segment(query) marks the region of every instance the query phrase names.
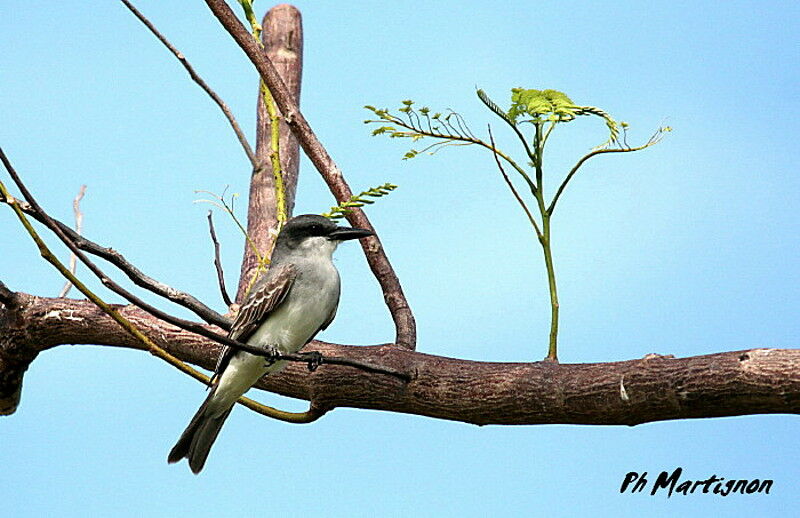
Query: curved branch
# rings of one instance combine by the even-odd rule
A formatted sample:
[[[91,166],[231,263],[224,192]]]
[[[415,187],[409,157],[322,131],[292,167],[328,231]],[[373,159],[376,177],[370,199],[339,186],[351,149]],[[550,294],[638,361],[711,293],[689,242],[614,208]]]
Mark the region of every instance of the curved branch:
[[[73,229],[48,215],[48,219],[31,205],[19,200],[15,200],[21,211],[47,226],[47,219],[77,248],[104,259],[118,268],[135,284],[182,306],[192,311],[208,323],[216,325],[226,330],[230,329],[231,321],[210,308],[191,295],[177,290],[146,275],[123,257],[120,253],[113,249],[104,247],[93,242],[76,233]],[[136,303],[140,300],[122,288],[117,293],[131,302]],[[100,280],[113,291],[117,285],[103,275]],[[8,159],[2,154],[4,161]],[[1,202],[8,203],[7,199]]]
[[[338,203],[348,200],[353,194],[338,168],[321,143],[300,111],[291,94],[269,58],[259,49],[258,45],[224,0],[206,0],[207,5],[220,22],[246,54],[255,67],[273,95],[276,103],[284,118],[300,145],[315,167],[319,171]],[[416,341],[416,326],[414,318],[399,281],[378,237],[374,235],[360,241],[368,263],[382,290],[385,301],[394,321],[396,329],[396,343],[402,347],[414,349]],[[374,228],[363,211],[357,209],[347,216],[348,221],[355,226],[374,231]]]
[[[552,215],[557,202],[569,182],[583,164],[591,158],[600,154],[619,153],[632,152],[642,150],[659,142],[655,135],[646,143],[638,147],[615,148],[611,149],[607,148],[601,149],[596,149],[583,156],[570,171],[562,182],[547,209],[547,214]]]
[[[401,349],[391,344],[371,346],[349,346],[314,341],[305,349],[379,364],[404,372],[415,373],[409,384],[395,378],[328,364],[310,373],[303,365],[291,364],[278,375],[262,378],[257,387],[288,396],[313,401],[319,408],[352,407],[407,413],[476,424],[543,424],[547,423],[625,425],[673,419],[702,418],[765,413],[800,413],[800,350],[758,349],[680,358],[649,355],[643,359],[608,363],[578,364],[477,362],[430,355]],[[3,377],[3,360],[23,357],[34,358],[39,352],[63,344],[96,344],[142,349],[140,345],[88,301],[42,298],[19,294],[23,325],[11,329],[0,310],[0,381]],[[153,318],[137,308],[128,306],[119,310],[169,352],[182,360],[207,368],[214,368],[219,345]]]
[[[207,216],[209,227],[210,236],[214,249],[214,263],[218,281],[221,296],[226,306],[230,307],[233,303],[228,294],[226,289],[224,273],[220,256],[220,245],[216,235],[213,220],[213,212],[209,209]]]
[[[186,70],[193,81],[197,83],[218,106],[228,121],[249,160],[254,168],[257,166],[256,158],[248,141],[230,109],[217,93],[197,74],[192,66],[181,52],[176,48],[158,31],[154,25],[127,0],[120,0],[153,34],[179,61]]]
[[[488,130],[494,158],[500,172],[504,180],[514,196],[524,211],[534,229],[538,239],[541,240],[543,236],[537,222],[530,211],[527,205],[519,194],[509,177],[506,173],[498,156],[491,129],[491,126],[488,126]]]
[[[478,97],[484,104],[488,108],[506,123],[515,133],[518,138],[521,142],[529,158],[532,162],[536,162],[536,158],[524,136],[519,129],[519,128],[497,104],[493,102],[483,90],[479,89],[476,91]]]

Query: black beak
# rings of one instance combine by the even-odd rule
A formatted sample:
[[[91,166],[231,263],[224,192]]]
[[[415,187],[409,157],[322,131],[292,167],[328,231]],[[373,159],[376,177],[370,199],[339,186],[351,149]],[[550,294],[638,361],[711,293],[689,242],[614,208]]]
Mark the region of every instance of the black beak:
[[[328,239],[343,241],[347,240],[358,239],[369,236],[374,235],[372,231],[357,228],[337,227],[334,231],[329,234]]]

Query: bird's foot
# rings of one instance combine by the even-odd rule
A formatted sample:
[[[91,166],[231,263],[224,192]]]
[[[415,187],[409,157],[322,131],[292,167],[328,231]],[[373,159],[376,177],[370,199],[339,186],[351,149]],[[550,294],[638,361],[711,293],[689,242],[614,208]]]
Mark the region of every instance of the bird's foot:
[[[318,351],[311,351],[303,354],[307,357],[307,363],[309,371],[313,372],[322,364],[324,359],[322,354]]]
[[[277,361],[277,357],[280,356],[281,352],[276,346],[272,345],[268,345],[264,347],[264,354],[266,361],[267,366],[273,365]]]

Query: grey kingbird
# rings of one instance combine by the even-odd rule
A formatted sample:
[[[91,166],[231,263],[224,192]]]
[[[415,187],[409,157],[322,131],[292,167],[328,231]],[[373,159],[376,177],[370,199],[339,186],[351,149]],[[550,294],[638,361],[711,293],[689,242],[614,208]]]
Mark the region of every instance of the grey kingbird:
[[[327,328],[335,317],[340,295],[340,277],[332,261],[332,254],[340,242],[374,235],[371,231],[353,228],[339,227],[329,219],[316,215],[302,215],[289,219],[279,234],[271,258],[269,270],[256,281],[243,303],[229,333],[229,337],[264,349],[287,353],[295,353],[314,338],[319,331]],[[224,422],[238,398],[242,395],[265,374],[277,372],[285,366],[286,361],[271,362],[264,357],[226,346],[219,357],[213,378],[210,393],[168,455],[168,462],[173,463],[187,457],[192,473],[199,473]]]

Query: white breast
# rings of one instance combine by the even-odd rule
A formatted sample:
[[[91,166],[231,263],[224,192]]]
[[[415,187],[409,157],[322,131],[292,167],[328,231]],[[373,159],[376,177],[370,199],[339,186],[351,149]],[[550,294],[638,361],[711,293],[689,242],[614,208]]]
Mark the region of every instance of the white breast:
[[[340,279],[331,257],[337,243],[321,238],[310,243],[307,247],[315,247],[319,253],[301,253],[290,259],[298,268],[298,276],[286,298],[266,319],[246,342],[261,347],[273,346],[283,352],[294,353],[303,347],[329,318],[338,305],[340,289]],[[226,404],[231,404],[265,374],[280,371],[287,362],[267,363],[263,357],[240,351],[232,357],[220,379],[217,391],[221,408]]]

